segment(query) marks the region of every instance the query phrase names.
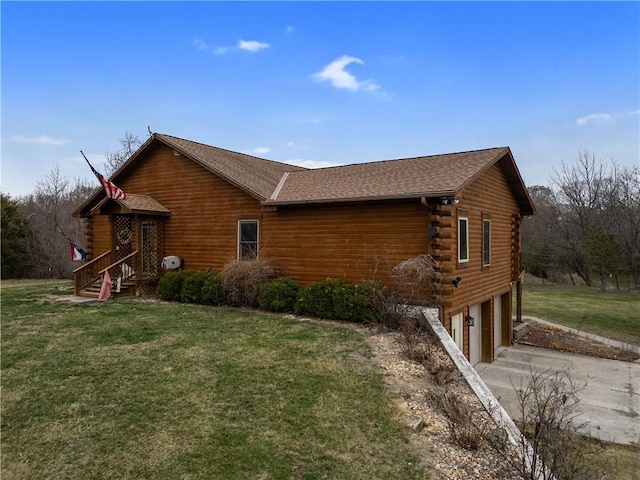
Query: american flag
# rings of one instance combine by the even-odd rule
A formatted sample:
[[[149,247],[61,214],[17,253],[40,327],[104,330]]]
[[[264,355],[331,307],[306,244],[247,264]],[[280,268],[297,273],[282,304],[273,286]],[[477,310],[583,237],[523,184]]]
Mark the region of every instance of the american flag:
[[[118,187],[108,179],[107,179],[101,174],[92,166],[87,158],[81,150],[82,154],[91,169],[104,189],[107,196],[113,199],[126,199],[127,194],[123,190]]]

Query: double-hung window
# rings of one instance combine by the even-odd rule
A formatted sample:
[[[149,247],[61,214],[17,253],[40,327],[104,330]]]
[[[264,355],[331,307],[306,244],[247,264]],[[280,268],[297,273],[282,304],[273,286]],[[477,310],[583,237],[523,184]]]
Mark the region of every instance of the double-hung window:
[[[483,266],[489,266],[491,262],[491,220],[484,217],[483,222],[482,250]]]
[[[468,222],[468,217],[458,217],[458,261],[462,263],[463,262],[469,262],[469,251]]]
[[[258,251],[258,234],[259,232],[257,220],[242,220],[238,222],[238,259],[241,261],[257,259]]]

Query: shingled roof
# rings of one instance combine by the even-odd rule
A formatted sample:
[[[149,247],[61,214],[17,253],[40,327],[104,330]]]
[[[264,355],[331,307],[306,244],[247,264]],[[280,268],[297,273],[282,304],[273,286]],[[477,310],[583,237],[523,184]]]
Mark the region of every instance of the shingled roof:
[[[279,186],[266,203],[279,205],[303,203],[321,203],[341,201],[359,201],[363,200],[443,196],[452,195],[480,172],[510,152],[506,147],[467,152],[365,163],[294,172],[289,172],[281,181]]]
[[[126,199],[111,199],[107,196],[93,208],[92,211],[98,211],[106,204],[113,202],[119,205],[123,213],[153,214],[158,215],[168,215],[172,212],[164,206],[161,203],[149,196],[145,195],[127,193]]]
[[[195,142],[163,134],[154,134],[154,137],[183,154],[199,162],[209,169],[246,191],[264,200],[270,197],[285,172],[292,172],[303,170],[305,168],[268,160]]]
[[[129,169],[140,155],[154,142],[160,142],[189,158],[255,197],[265,205],[287,205],[397,199],[427,197],[453,196],[462,188],[495,163],[502,162],[503,168],[524,215],[534,214],[534,207],[508,147],[502,147],[456,153],[363,163],[317,169],[310,169],[268,160],[199,143],[168,135],[155,133],[112,177],[117,185],[117,178]],[[73,215],[77,216],[88,207],[98,201],[101,190],[96,190],[91,196]]]

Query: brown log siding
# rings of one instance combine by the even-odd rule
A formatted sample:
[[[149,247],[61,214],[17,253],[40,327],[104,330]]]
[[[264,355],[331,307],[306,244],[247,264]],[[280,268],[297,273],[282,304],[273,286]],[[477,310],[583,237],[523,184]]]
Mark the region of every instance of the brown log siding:
[[[455,210],[457,232],[457,215],[469,218],[469,261],[465,263],[458,263],[457,241],[452,245],[455,268],[443,281],[447,283],[458,275],[463,279],[460,287],[452,290],[452,295],[444,301],[444,321],[446,328],[450,331],[452,315],[461,312],[468,314],[470,306],[491,301],[492,296],[511,292],[512,218],[518,211],[517,203],[511,192],[507,178],[498,163],[463,190],[458,197],[460,201]],[[491,221],[491,265],[484,267],[482,260],[482,227],[483,215]],[[469,356],[469,329],[465,325],[465,338],[464,353]],[[492,314],[486,321],[493,323]],[[485,315],[490,310],[485,306]],[[492,336],[492,332],[487,333]]]
[[[263,254],[277,264],[283,273],[306,284],[330,278],[343,278],[349,281],[370,280],[384,280],[389,269],[395,264],[422,253],[427,253],[428,246],[426,232],[429,212],[416,200],[399,202],[310,206],[300,206],[283,208],[265,215],[261,234]]]
[[[443,294],[451,294],[443,301],[445,326],[450,329],[450,315],[510,290],[512,247],[512,216],[518,213],[518,207],[499,162],[459,193],[459,205],[422,205],[419,199],[399,201],[381,201],[352,204],[310,205],[263,208],[257,199],[184,156],[177,155],[168,147],[159,143],[138,160],[119,181],[119,186],[127,192],[150,195],[171,211],[164,224],[164,255],[177,255],[183,258],[186,268],[219,270],[237,255],[237,221],[243,219],[260,220],[260,250],[281,272],[305,284],[331,277],[355,281],[363,279],[381,279],[394,264],[423,253],[436,252],[426,233],[432,218],[441,220],[441,233],[437,249],[442,264]],[[92,255],[98,255],[111,248],[108,216],[98,215],[93,218]],[[469,221],[469,263],[457,263],[457,212],[462,210]],[[490,215],[492,231],[491,266],[482,267],[482,213]],[[451,288],[451,280],[459,275],[464,279],[459,289]]]

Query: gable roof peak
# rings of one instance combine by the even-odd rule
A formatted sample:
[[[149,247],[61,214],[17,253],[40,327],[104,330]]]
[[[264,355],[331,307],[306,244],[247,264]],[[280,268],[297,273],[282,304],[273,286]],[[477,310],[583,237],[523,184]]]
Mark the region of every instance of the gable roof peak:
[[[269,198],[285,172],[303,170],[306,168],[261,158],[168,135],[156,133],[154,138],[180,153],[192,159],[211,171],[255,197],[262,201]]]

